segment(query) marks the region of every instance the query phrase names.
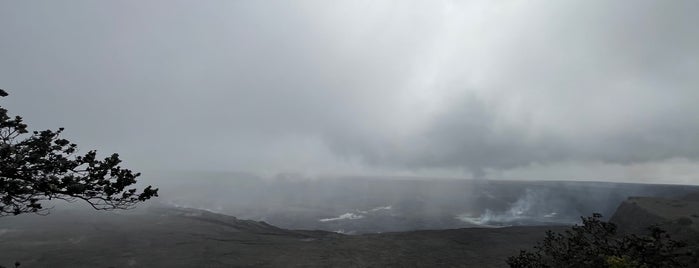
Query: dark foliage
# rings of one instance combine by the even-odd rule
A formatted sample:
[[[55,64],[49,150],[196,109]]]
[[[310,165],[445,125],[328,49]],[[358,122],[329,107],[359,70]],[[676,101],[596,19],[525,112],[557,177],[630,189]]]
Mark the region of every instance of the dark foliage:
[[[15,215],[26,213],[47,213],[47,208],[42,207],[42,201],[54,199],[70,201],[83,200],[97,210],[127,209],[139,202],[144,201],[156,196],[158,190],[148,186],[139,192],[136,188],[127,188],[137,183],[136,178],[141,175],[121,167],[118,154],[114,154],[101,160],[97,158],[96,151],[90,151],[83,155],[77,155],[77,146],[65,139],[61,138],[62,128],[56,131],[49,130],[29,132],[21,117],[17,116],[13,117],[9,116],[6,109],[0,107],[0,216]],[[0,98],[7,96],[6,92],[0,89]]]
[[[600,214],[594,214],[590,217],[582,218],[583,224],[574,226],[562,234],[548,231],[544,240],[534,247],[534,251],[521,251],[519,255],[508,258],[507,262],[510,267],[537,267],[541,268],[550,267],[687,267],[691,256],[684,243],[672,240],[668,234],[657,226],[651,227],[649,235],[637,235],[633,234],[619,235],[615,224],[603,221]]]

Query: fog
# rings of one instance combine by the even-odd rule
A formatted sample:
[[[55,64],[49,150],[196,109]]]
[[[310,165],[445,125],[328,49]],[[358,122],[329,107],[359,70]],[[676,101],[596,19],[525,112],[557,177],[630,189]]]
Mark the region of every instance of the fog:
[[[353,1],[349,2],[217,1],[198,3],[183,1],[122,1],[114,3],[75,1],[70,5],[49,1],[0,3],[0,82],[12,94],[3,103],[10,111],[23,116],[33,129],[67,127],[66,136],[86,150],[95,148],[104,153],[118,151],[132,168],[156,173],[169,170],[248,172],[268,177],[286,173],[318,178],[324,175],[404,175],[457,178],[595,180],[697,184],[699,118],[697,80],[699,37],[696,1],[578,1],[559,3],[536,1],[429,1]]]
[[[683,0],[552,0],[486,0],[284,1],[187,0],[37,1],[0,1],[0,111],[3,120],[0,184],[0,266],[57,267],[242,267],[442,267],[500,267],[521,261],[515,254],[530,261],[554,261],[563,254],[533,246],[547,235],[553,249],[590,249],[599,263],[677,263],[697,257],[679,252],[685,243],[699,253],[699,74],[699,1]],[[24,126],[4,117],[6,108],[10,116],[21,115],[29,130],[61,129],[58,139],[48,132],[26,143],[13,135]],[[648,225],[668,231],[663,237],[643,238]],[[92,149],[102,158],[118,152],[120,159],[93,160]],[[582,235],[571,240],[548,232],[564,232]],[[526,254],[524,249],[543,250],[544,254]],[[616,256],[631,247],[638,253]],[[584,246],[554,245],[564,243],[588,243]],[[647,241],[654,241],[653,250],[645,250]],[[589,241],[581,231],[595,233]],[[134,183],[131,170],[140,173]]]
[[[608,218],[612,216],[621,202],[632,196],[649,196],[671,198],[679,198],[698,190],[697,186],[563,181],[531,181],[475,180],[415,177],[359,177],[355,176],[335,177],[324,177],[313,180],[290,176],[265,179],[251,174],[235,173],[176,173],[154,179],[161,186],[162,196],[149,206],[169,206],[198,209],[264,222],[287,229],[320,230],[351,234],[391,232],[416,230],[544,225],[568,225],[580,222],[580,216],[600,213]]]

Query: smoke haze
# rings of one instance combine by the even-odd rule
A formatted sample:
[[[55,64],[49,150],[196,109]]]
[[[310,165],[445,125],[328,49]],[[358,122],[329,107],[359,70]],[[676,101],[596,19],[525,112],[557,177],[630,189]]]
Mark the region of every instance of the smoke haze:
[[[0,3],[0,86],[11,94],[2,103],[10,112],[24,116],[31,129],[67,127],[66,136],[86,150],[96,148],[105,153],[118,151],[132,169],[155,172],[160,170],[241,171],[267,176],[317,177],[321,174],[402,175],[504,179],[584,179],[663,183],[699,184],[699,109],[696,104],[699,99],[699,28],[699,1],[633,1],[303,1],[147,1],[73,1],[71,5],[53,1],[7,1]]]

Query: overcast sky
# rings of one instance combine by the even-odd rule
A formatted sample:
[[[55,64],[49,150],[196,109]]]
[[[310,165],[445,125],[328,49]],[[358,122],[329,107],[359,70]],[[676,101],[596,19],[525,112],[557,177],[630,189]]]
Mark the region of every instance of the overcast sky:
[[[1,102],[10,112],[24,116],[31,129],[66,127],[66,137],[79,144],[83,152],[94,148],[103,153],[119,152],[131,168],[144,170],[243,171],[269,176],[279,173],[297,173],[308,177],[320,174],[406,175],[502,179],[578,179],[699,184],[699,1],[491,1],[316,1],[0,1],[0,86],[11,94]]]

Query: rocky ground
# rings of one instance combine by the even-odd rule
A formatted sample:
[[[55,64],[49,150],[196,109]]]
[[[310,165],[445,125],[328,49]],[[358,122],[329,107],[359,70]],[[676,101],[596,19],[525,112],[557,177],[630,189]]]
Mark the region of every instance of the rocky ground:
[[[437,183],[352,181],[307,184],[299,182],[279,183],[263,187],[255,183],[234,187],[209,187],[224,190],[237,189],[235,196],[239,202],[229,202],[255,212],[240,213],[254,219],[273,219],[290,225],[279,228],[261,221],[245,220],[210,211],[152,203],[137,210],[106,212],[74,208],[81,203],[66,204],[66,208],[56,207],[49,216],[27,215],[0,218],[0,265],[11,267],[15,261],[21,262],[21,267],[454,267],[506,267],[505,259],[543,239],[546,230],[560,231],[569,227],[562,225],[542,226],[551,211],[582,216],[602,208],[609,216],[617,208],[611,220],[619,225],[621,232],[641,232],[649,225],[658,224],[671,233],[676,240],[686,240],[699,245],[699,193],[691,186],[642,185],[601,183],[535,182],[445,182]],[[519,220],[507,222],[526,225],[531,222],[518,222],[528,214],[542,216],[532,218],[538,226],[519,226],[495,228],[459,228],[456,214],[470,210],[485,219],[483,211],[493,210],[495,220],[504,215]],[[360,214],[364,218],[324,222],[319,219],[349,212]],[[329,231],[350,227],[366,233],[356,235],[347,235]],[[213,207],[229,203],[202,199],[199,192],[200,207]],[[171,188],[167,195],[180,197],[176,201],[187,203],[187,190],[180,193]],[[648,194],[656,197],[633,197],[623,201],[631,194]],[[222,198],[223,194],[197,187],[211,193],[212,198]],[[317,227],[323,227],[326,231],[307,231]],[[393,229],[418,231],[384,232]],[[443,230],[418,230],[431,228]]]
[[[298,231],[281,229],[265,223],[238,219],[234,217],[198,210],[160,207],[138,212],[101,214],[69,211],[51,215],[37,221],[35,216],[3,218],[0,224],[0,264],[9,265],[19,260],[23,267],[243,267],[248,266],[273,267],[505,267],[505,259],[541,239],[546,229],[562,229],[557,227],[468,228],[464,229],[357,235],[352,236],[322,231]]]

